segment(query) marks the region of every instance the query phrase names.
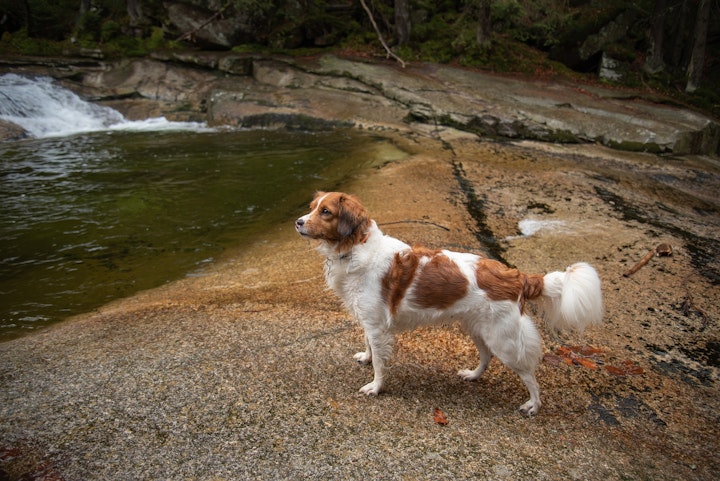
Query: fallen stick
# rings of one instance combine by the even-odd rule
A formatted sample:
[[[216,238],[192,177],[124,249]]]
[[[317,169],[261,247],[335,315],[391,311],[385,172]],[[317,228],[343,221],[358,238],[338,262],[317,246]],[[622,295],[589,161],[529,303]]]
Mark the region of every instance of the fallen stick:
[[[407,223],[413,223],[434,226],[449,232],[450,230],[449,228],[433,222],[418,220],[402,220],[400,221],[384,222],[377,225],[383,226],[396,224]]]
[[[670,245],[666,243],[662,243],[657,246],[649,251],[638,263],[629,270],[623,274],[624,277],[628,277],[635,273],[646,264],[650,261],[650,259],[656,255],[659,256],[670,256],[672,253],[672,249]]]

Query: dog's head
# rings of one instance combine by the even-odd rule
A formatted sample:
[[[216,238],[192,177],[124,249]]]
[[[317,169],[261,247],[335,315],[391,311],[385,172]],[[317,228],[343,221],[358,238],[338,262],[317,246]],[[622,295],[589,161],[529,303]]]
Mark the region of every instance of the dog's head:
[[[304,237],[319,240],[340,253],[348,252],[353,246],[365,240],[371,222],[367,213],[357,197],[349,194],[334,192],[318,192],[310,205],[310,212],[296,220],[295,227],[298,233]]]

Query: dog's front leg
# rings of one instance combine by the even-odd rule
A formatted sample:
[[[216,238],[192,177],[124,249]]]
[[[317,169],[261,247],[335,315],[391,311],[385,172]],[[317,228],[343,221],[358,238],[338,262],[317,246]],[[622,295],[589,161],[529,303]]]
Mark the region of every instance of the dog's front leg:
[[[361,364],[369,364],[372,360],[372,353],[370,344],[367,336],[365,336],[365,352],[359,352],[354,355],[354,359]]]
[[[389,362],[392,354],[394,339],[390,333],[386,332],[378,332],[366,333],[366,338],[372,358],[372,362],[374,373],[374,378],[372,382],[367,384],[360,389],[360,393],[368,395],[378,395],[382,389],[387,368]]]

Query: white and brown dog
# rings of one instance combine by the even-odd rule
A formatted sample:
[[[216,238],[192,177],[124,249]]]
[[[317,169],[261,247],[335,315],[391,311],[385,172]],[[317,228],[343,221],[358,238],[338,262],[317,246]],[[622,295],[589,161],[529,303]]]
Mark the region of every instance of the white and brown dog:
[[[541,405],[535,371],[542,356],[541,338],[535,326],[524,310],[526,300],[543,297],[547,325],[552,329],[581,331],[590,324],[601,323],[603,310],[599,277],[594,269],[586,263],[575,263],[564,271],[545,274],[526,274],[495,261],[473,254],[411,246],[383,234],[356,197],[348,194],[318,192],[310,205],[310,213],[297,219],[294,227],[303,237],[320,241],[317,250],[326,257],[325,274],[327,283],[338,295],[365,330],[366,350],[353,356],[359,363],[373,363],[374,380],[359,390],[368,395],[377,395],[382,389],[393,347],[395,332],[436,323],[458,321],[477,346],[480,362],[475,370],[460,370],[459,375],[467,381],[477,380],[486,369],[493,355],[518,374],[529,390],[530,398],[519,410],[531,415],[536,414]]]

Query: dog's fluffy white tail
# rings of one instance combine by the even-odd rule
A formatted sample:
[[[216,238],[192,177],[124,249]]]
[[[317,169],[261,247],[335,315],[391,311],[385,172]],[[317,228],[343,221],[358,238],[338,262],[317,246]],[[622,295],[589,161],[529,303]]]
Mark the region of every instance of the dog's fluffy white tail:
[[[550,329],[558,331],[575,331],[582,333],[589,325],[598,324],[602,321],[603,309],[600,278],[594,268],[586,263],[577,263],[570,266],[563,272],[552,272],[545,275],[543,279],[543,289],[542,294],[544,301],[545,318],[546,324]]]

